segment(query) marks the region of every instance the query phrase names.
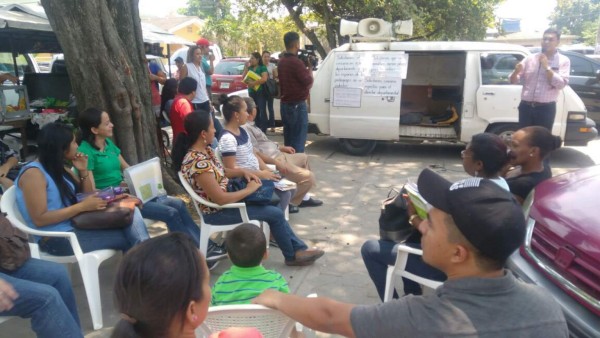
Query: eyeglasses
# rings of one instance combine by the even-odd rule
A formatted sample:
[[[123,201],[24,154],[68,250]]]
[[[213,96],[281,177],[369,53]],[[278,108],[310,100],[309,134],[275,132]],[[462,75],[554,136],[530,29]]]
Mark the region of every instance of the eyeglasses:
[[[461,151],[461,158],[465,159],[464,158],[472,157],[472,155],[468,155],[466,154],[466,150],[467,149]]]

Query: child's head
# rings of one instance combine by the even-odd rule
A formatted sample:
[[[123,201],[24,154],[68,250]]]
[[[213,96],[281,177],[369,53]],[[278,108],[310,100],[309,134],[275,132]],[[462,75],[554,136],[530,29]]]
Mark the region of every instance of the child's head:
[[[210,301],[209,273],[204,259],[193,241],[188,235],[180,233],[171,233],[150,239],[136,246],[125,255],[119,267],[114,287],[114,294],[117,307],[123,319],[115,326],[112,337],[131,337],[135,336],[154,337],[177,336],[184,330],[192,330],[199,326],[205,319]]]
[[[244,223],[228,233],[226,239],[226,245],[229,257],[234,265],[241,267],[254,267],[260,265],[266,253],[266,238],[260,227],[249,223]]]

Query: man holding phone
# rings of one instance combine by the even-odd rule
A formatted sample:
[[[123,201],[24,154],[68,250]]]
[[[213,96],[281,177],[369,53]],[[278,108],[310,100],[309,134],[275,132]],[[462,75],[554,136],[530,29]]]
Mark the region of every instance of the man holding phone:
[[[551,131],[553,126],[556,113],[556,102],[559,92],[567,85],[570,71],[570,60],[558,52],[557,47],[560,41],[561,32],[552,27],[543,32],[542,47],[542,52],[530,55],[518,63],[510,76],[511,84],[521,83],[523,85],[519,107],[519,128],[530,126],[542,126]]]
[[[203,55],[202,60],[202,70],[204,71],[206,82],[206,88],[208,95],[210,101],[212,102],[211,93],[212,80],[211,76],[214,72],[214,62],[215,58],[210,49],[211,42],[204,38],[200,38],[196,43],[198,47],[200,47],[202,55]]]

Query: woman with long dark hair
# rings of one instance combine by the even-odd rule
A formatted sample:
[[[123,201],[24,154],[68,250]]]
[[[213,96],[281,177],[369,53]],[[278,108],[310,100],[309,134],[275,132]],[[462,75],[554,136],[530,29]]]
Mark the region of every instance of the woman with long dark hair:
[[[251,71],[260,77],[260,79],[247,81],[249,95],[256,102],[258,109],[256,121],[256,125],[264,132],[266,132],[268,124],[267,112],[266,110],[267,98],[266,89],[264,84],[267,80],[269,76],[268,69],[263,63],[262,57],[258,52],[254,52],[246,64],[242,75],[242,79]]]
[[[184,124],[186,133],[180,133],[174,144],[173,155],[173,169],[181,172],[197,194],[208,200],[221,205],[240,201],[258,189],[261,184],[259,178],[245,169],[237,168],[224,168],[210,146],[214,137],[215,129],[209,113],[196,111],[186,116]],[[280,208],[269,205],[247,205],[247,211],[250,219],[264,221],[269,224],[272,235],[282,251],[286,265],[295,266],[310,265],[324,254],[322,250],[314,248],[309,250],[304,242],[297,237],[284,217],[284,213]],[[222,225],[242,222],[238,209],[216,209],[201,205],[204,220],[211,224]],[[245,177],[248,183],[246,188],[238,191],[228,192],[227,187],[229,179],[234,177]]]
[[[93,185],[87,166],[88,158],[85,154],[78,152],[74,134],[71,128],[59,123],[50,123],[42,128],[38,137],[39,156],[37,161],[32,162],[22,168],[21,172],[15,183],[17,205],[27,225],[35,229],[41,228],[46,231],[67,231],[75,233],[83,251],[87,252],[102,249],[114,249],[126,251],[149,236],[140,212],[135,210],[133,224],[123,229],[81,230],[73,227],[70,219],[82,212],[105,209],[107,202],[94,194],[77,203],[76,194],[80,192],[94,192]],[[66,238],[47,237],[39,239],[40,248],[44,251],[56,255],[72,255],[73,251]],[[70,168],[71,166],[78,170],[76,175]]]
[[[130,166],[122,156],[120,150],[110,139],[113,135],[113,125],[110,120],[108,113],[95,108],[89,108],[79,114],[79,124],[82,135],[82,140],[78,150],[88,156],[88,163],[87,167],[91,183],[93,188],[101,189],[113,186],[119,186],[123,180],[122,170]],[[200,228],[193,220],[184,202],[178,198],[167,196],[163,199],[155,198],[145,203],[141,211],[143,217],[164,222],[170,231],[178,231],[188,234],[199,246]],[[211,261],[226,257],[224,249],[210,241],[208,255]]]
[[[202,256],[193,242],[185,235],[174,233],[152,238],[125,255],[119,267],[114,286],[114,298],[122,319],[115,325],[111,338],[143,337],[147,338],[196,337],[195,331],[206,318],[211,299],[210,280],[209,272]],[[263,337],[256,328],[230,328],[214,334],[210,337],[255,338]]]

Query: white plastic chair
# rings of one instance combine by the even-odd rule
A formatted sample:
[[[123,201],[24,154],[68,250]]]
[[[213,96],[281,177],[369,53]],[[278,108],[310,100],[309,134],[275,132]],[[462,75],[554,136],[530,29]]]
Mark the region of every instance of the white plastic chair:
[[[232,203],[221,205],[207,201],[197,194],[181,172],[177,172],[181,183],[193,202],[194,207],[201,221],[200,242],[200,250],[206,258],[208,243],[211,235],[215,233],[229,231],[244,223],[251,223],[261,227],[261,225],[266,238],[267,246],[268,246],[270,235],[270,229],[266,223],[254,220],[250,220],[247,211],[246,204],[242,202]],[[242,222],[228,225],[213,225],[206,223],[198,204],[200,204],[217,209],[239,209]]]
[[[397,246],[398,249],[396,261],[394,266],[388,266],[386,277],[386,283],[384,295],[384,303],[392,300],[395,287],[395,283],[397,276],[403,277],[416,282],[427,287],[435,289],[444,283],[418,276],[405,270],[409,254],[413,254],[422,256],[422,250],[414,248],[401,244]]]
[[[12,225],[31,236],[52,237],[58,237],[67,238],[71,245],[74,253],[72,256],[56,256],[40,251],[36,242],[31,245],[35,248],[35,255],[38,255],[40,259],[64,264],[69,263],[78,263],[81,273],[91,314],[94,330],[97,330],[103,327],[102,310],[98,270],[101,263],[107,259],[117,254],[116,250],[108,249],[98,250],[86,253],[82,251],[76,236],[73,232],[65,232],[43,231],[30,228],[26,225],[16,204],[16,191],[14,186],[6,191],[0,201],[0,207],[3,212],[7,213],[7,217]]]
[[[200,337],[207,337],[211,334],[231,327],[253,327],[258,329],[265,338],[288,338],[295,326],[295,321],[285,315],[282,312],[259,305],[243,304],[245,305],[229,305],[210,307],[206,319],[196,331]]]

